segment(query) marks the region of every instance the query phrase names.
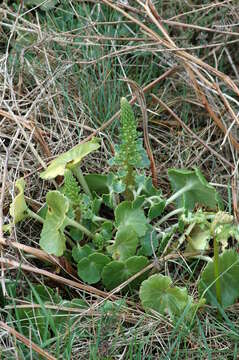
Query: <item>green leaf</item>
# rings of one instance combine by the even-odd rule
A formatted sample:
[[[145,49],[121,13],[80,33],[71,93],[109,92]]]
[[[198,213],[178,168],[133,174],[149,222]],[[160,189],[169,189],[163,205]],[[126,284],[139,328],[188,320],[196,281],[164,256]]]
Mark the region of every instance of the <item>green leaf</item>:
[[[14,199],[11,205],[10,206],[10,214],[13,218],[14,224],[15,224],[21,221],[28,216],[26,212],[28,207],[25,201],[24,194],[25,182],[23,178],[21,178],[17,180],[15,185],[19,191],[19,192]]]
[[[132,203],[129,201],[123,201],[123,202],[119,204],[115,210],[115,215],[116,225],[118,229],[126,227],[131,226],[138,236],[144,236],[146,232],[148,224],[148,222],[146,218],[142,209],[138,208],[134,208],[132,207]]]
[[[79,261],[78,266],[78,274],[81,279],[85,282],[89,283],[90,284],[94,284],[98,282],[101,278],[101,274],[104,267],[106,265],[110,262],[110,258],[107,256],[100,253],[93,253],[86,258],[86,257]]]
[[[154,248],[155,253],[157,249],[159,243],[157,234],[155,230],[150,229],[145,235],[144,237],[140,238],[140,241],[141,247],[138,252],[138,255],[151,256],[152,256]],[[152,237],[152,242],[151,240]],[[152,248],[153,246],[153,249]]]
[[[171,278],[160,274],[156,274],[151,276],[141,284],[140,290],[139,294],[142,305],[146,310],[152,309],[164,315],[168,313],[172,319],[175,316],[180,316],[183,312],[186,306],[192,304],[192,298],[188,294],[186,288],[173,287]]]
[[[82,246],[75,246],[72,250],[72,256],[75,262],[77,263],[84,258],[87,257],[93,253],[93,250],[89,245],[85,244],[85,245],[81,247]]]
[[[187,186],[191,188],[183,193],[180,197],[177,198],[176,202],[178,208],[184,207],[189,210],[193,210],[197,204],[203,206],[212,210],[216,210],[218,206],[222,206],[222,202],[219,195],[216,191],[215,188],[208,183],[202,174],[199,169],[195,168],[194,170],[174,169],[169,169],[168,174],[169,178],[173,191],[176,192]]]
[[[210,229],[205,229],[201,226],[197,224],[196,224],[188,236],[188,244],[186,250],[187,251],[200,251],[207,250],[209,247],[209,241],[211,237]]]
[[[64,233],[64,227],[67,225],[66,220],[66,215],[69,209],[69,202],[67,198],[58,191],[49,191],[46,197],[46,202],[48,206],[48,209],[41,234],[40,241],[40,245],[47,253],[56,255],[57,256],[62,256],[64,251],[66,248],[66,239]]]
[[[45,219],[47,212],[47,204],[45,204],[38,210],[37,215],[44,219]]]
[[[83,238],[83,232],[80,230],[74,227],[70,226],[69,229],[69,233],[72,239],[76,242],[80,242]]]
[[[70,169],[79,164],[84,157],[90,153],[96,150],[100,147],[100,145],[97,140],[98,139],[93,138],[91,141],[81,144],[80,144],[76,146],[70,150],[59,156],[54,160],[51,163],[46,170],[41,173],[40,176],[43,179],[52,179],[59,175],[63,176],[66,168]]]
[[[239,297],[239,256],[235,250],[226,250],[223,254],[219,256],[219,270],[221,290],[221,294],[222,306],[225,307],[232,305]],[[205,297],[208,303],[216,306],[216,290],[214,270],[214,261],[207,264],[201,276],[198,286],[199,293]],[[204,296],[205,290],[206,292]]]
[[[86,174],[84,177],[86,181],[89,188],[90,188],[91,192],[95,192],[98,194],[107,194],[109,191],[107,184],[107,175],[97,174]]]
[[[106,265],[103,270],[102,275],[102,279],[103,283],[107,289],[107,290],[111,290],[115,288],[135,274],[147,266],[148,262],[147,258],[142,256],[133,256],[124,262],[120,261],[113,261]],[[137,285],[140,280],[136,279],[128,285],[132,287]]]
[[[137,196],[137,198],[133,201],[132,206],[134,208],[140,208],[143,204],[145,200],[146,196],[147,195],[139,195],[141,196]]]
[[[152,220],[160,216],[162,213],[165,207],[166,201],[162,199],[161,198],[159,202],[152,205],[151,206],[149,210],[148,215],[149,219]]]
[[[107,247],[108,252],[112,255],[113,259],[119,260],[123,261],[132,256],[135,255],[137,246],[139,241],[137,235],[132,226],[128,225],[129,226],[122,227],[117,231],[116,236],[115,242],[114,244]]]

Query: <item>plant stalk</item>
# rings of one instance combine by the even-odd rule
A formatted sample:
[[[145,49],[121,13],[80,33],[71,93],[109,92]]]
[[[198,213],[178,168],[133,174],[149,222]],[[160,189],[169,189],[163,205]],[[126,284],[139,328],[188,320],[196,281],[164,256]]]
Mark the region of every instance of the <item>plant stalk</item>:
[[[32,211],[28,208],[27,209],[27,213],[29,216],[30,217],[39,222],[43,224],[44,223],[44,219]]]
[[[219,246],[215,236],[214,237],[214,244],[213,242],[214,250],[214,274],[216,282],[215,281],[216,290],[216,294],[217,300],[220,305],[222,305],[221,300],[221,286],[220,281],[219,264]]]
[[[194,185],[192,181],[191,183],[188,184],[183,187],[171,196],[166,202],[166,206],[167,206],[171,203],[175,201],[177,198],[181,196],[186,192],[192,189]]]
[[[91,232],[85,227],[81,224],[72,219],[71,220],[68,216],[67,218],[67,222],[69,226],[70,225],[78,229],[84,233],[86,235],[91,238],[94,238],[94,234]]]
[[[77,179],[81,185],[85,193],[91,197],[92,199],[92,195],[90,190],[86,181],[79,165],[77,166],[75,166],[71,168],[71,170],[76,177]]]
[[[167,214],[157,222],[158,223],[154,226],[160,226],[160,225],[171,217],[173,216],[184,212],[184,208],[179,208],[177,209],[176,209],[172,211]]]

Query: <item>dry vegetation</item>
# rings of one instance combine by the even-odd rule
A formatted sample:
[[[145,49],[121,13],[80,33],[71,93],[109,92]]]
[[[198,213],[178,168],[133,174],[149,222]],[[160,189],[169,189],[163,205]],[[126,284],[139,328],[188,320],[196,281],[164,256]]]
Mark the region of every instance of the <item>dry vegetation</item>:
[[[101,150],[84,161],[84,171],[107,172],[107,160],[111,154],[113,141],[117,141],[117,127],[120,96],[126,96],[134,105],[141,125],[141,114],[130,80],[134,81],[145,91],[149,121],[148,130],[156,162],[159,185],[165,193],[170,193],[166,170],[171,167],[199,167],[211,183],[215,184],[222,195],[227,208],[239,221],[238,198],[239,103],[239,72],[238,53],[239,31],[239,1],[156,1],[137,0],[127,1],[59,1],[48,11],[19,2],[5,1],[0,5],[0,175],[1,196],[0,204],[1,282],[2,293],[0,321],[0,359],[19,359],[90,359],[237,359],[238,323],[238,305],[229,308],[226,322],[218,321],[212,309],[199,315],[196,331],[184,330],[179,323],[175,328],[167,319],[146,315],[137,304],[128,303],[117,315],[108,316],[101,311],[102,302],[109,294],[81,283],[69,273],[59,259],[51,258],[39,250],[39,226],[30,220],[18,226],[9,238],[2,233],[2,225],[8,221],[9,206],[14,193],[14,183],[21,175],[26,178],[28,200],[33,209],[39,209],[43,203],[46,191],[55,185],[39,180],[38,172],[57,155],[96,134],[101,140]],[[90,306],[89,310],[71,309],[72,324],[62,333],[52,335],[52,341],[39,337],[37,345],[32,339],[30,330],[23,335],[21,327],[14,318],[13,308],[21,305],[32,306],[25,297],[29,292],[29,282],[45,284],[60,292],[63,298],[84,298]],[[179,253],[177,258],[165,264],[166,273],[179,259],[183,274],[188,273]],[[9,290],[16,278],[18,282],[13,296]],[[196,289],[188,274],[188,285],[193,293]],[[118,297],[124,296],[118,291]]]

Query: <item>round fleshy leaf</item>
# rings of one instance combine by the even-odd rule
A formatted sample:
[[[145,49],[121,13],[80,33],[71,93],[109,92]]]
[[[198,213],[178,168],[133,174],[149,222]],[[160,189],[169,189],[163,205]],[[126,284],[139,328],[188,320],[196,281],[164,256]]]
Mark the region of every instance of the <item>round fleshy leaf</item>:
[[[78,268],[78,274],[81,279],[89,284],[94,284],[98,282],[101,278],[101,274],[104,267],[106,265],[110,262],[110,258],[107,256],[103,254],[99,253],[94,253],[86,257],[79,261],[77,268]]]
[[[119,204],[115,210],[115,215],[116,225],[118,228],[122,228],[126,227],[131,226],[138,236],[144,236],[146,232],[148,224],[148,222],[146,218],[142,209],[138,208],[134,208],[132,207],[132,203],[128,201],[123,201],[123,202]]]
[[[239,297],[239,256],[236,251],[232,250],[226,250],[223,254],[219,256],[219,274],[220,278],[221,296],[222,306],[225,307],[232,305]],[[216,289],[214,269],[214,261],[207,264],[207,265],[202,273],[198,286],[199,293],[205,297],[208,303],[216,306]]]
[[[176,315],[180,315],[191,300],[191,297],[189,297],[186,288],[172,287],[172,280],[168,276],[164,276],[160,274],[155,274],[146,280],[141,284],[139,296],[143,307],[147,310],[152,309],[164,315],[165,314],[169,313],[172,318]]]
[[[77,263],[83,259],[83,258],[87,257],[91,254],[93,253],[93,249],[88,245],[86,244],[83,246],[75,246],[72,250],[72,256],[75,262]]]
[[[115,288],[148,265],[148,261],[147,258],[142,256],[133,256],[124,262],[118,261],[113,261],[106,265],[103,270],[102,275],[102,279],[103,283],[107,289],[107,290],[111,290]],[[135,281],[128,284],[131,286],[137,285],[137,279],[133,280]]]
[[[63,176],[66,168],[72,169],[75,165],[79,164],[84,157],[93,151],[97,150],[100,146],[100,145],[97,140],[98,139],[93,138],[91,141],[81,144],[80,144],[76,146],[70,150],[59,156],[54,160],[51,163],[46,170],[41,173],[40,176],[43,179],[52,179],[59,175]]]
[[[191,186],[191,188],[183,193],[180,197],[177,198],[176,203],[179,208],[183,207],[189,210],[193,210],[196,204],[204,206],[209,209],[216,210],[218,206],[222,207],[222,201],[219,195],[213,186],[208,183],[202,174],[199,169],[195,168],[194,170],[175,169],[171,169],[168,171],[168,175],[173,191],[176,192],[180,190],[186,186]]]
[[[21,178],[16,181],[16,184],[15,184],[19,192],[14,199],[11,205],[10,206],[10,214],[13,218],[13,220],[14,224],[15,224],[21,221],[25,218],[27,217],[26,211],[27,209],[27,205],[25,201],[24,194],[25,182],[23,178]]]
[[[65,249],[66,248],[65,243],[66,241],[64,233],[64,228],[67,224],[65,222],[68,210],[69,210],[69,202],[67,198],[58,191],[49,191],[46,197],[46,201],[48,208],[45,220],[43,226],[40,239],[40,245],[43,250],[50,254],[53,254],[57,256],[62,256]]]
[[[137,246],[139,241],[136,233],[131,226],[121,227],[117,232],[115,242],[114,244],[107,247],[108,252],[112,255],[113,259],[119,260],[122,261],[134,255],[135,255]]]

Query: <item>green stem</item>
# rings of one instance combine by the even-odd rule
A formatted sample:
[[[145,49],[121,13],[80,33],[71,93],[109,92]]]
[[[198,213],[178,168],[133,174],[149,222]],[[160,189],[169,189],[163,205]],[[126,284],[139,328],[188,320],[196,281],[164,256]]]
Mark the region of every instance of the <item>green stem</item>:
[[[172,211],[167,214],[157,222],[158,223],[154,226],[160,226],[160,225],[171,217],[173,216],[184,212],[184,208],[178,208],[180,209],[176,209]]]
[[[95,222],[106,222],[109,220],[105,218],[104,218],[94,215],[92,221]]]
[[[71,168],[71,170],[76,177],[79,182],[81,185],[85,193],[91,197],[92,199],[92,195],[90,190],[86,181],[79,165],[78,166],[76,165],[75,167]]]
[[[28,208],[27,210],[27,214],[30,215],[28,216],[39,222],[43,224],[44,223],[44,219],[32,211]]]
[[[221,289],[219,268],[219,247],[218,243],[216,239],[216,237],[214,237],[214,274],[216,281],[215,285],[216,287],[216,294],[217,300],[220,305],[222,304],[221,301]]]
[[[66,217],[68,225],[70,225],[78,229],[88,236],[88,237],[93,238],[94,238],[94,234],[92,233],[85,227],[81,224],[72,219],[71,219],[68,217]]]
[[[171,203],[175,201],[177,198],[181,196],[186,192],[192,189],[194,185],[194,183],[192,182],[188,184],[183,187],[171,196],[166,202],[166,206],[167,206]]]

